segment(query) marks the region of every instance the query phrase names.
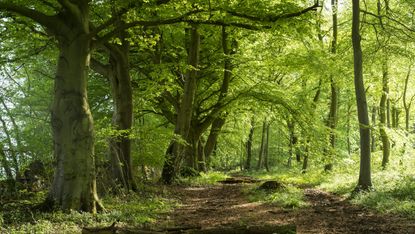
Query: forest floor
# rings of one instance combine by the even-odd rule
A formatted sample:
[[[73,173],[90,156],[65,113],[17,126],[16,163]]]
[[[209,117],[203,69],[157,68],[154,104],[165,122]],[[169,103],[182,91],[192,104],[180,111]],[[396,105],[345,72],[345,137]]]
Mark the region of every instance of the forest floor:
[[[351,204],[346,198],[313,188],[304,188],[305,199],[308,205],[302,208],[292,209],[283,208],[273,204],[251,201],[247,198],[246,191],[253,188],[251,184],[239,183],[235,184],[221,184],[195,187],[177,186],[168,188],[175,199],[182,204],[171,213],[163,215],[157,225],[159,229],[163,227],[163,231],[169,233],[300,233],[415,233],[415,221],[395,215],[380,214],[375,211],[359,206]]]

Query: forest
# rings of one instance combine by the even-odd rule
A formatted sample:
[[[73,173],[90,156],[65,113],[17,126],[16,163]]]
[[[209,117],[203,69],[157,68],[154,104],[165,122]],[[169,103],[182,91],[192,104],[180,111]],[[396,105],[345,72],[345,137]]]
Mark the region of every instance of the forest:
[[[0,233],[335,233],[415,233],[415,112],[412,107],[415,97],[415,0],[409,0],[54,0],[0,0]]]

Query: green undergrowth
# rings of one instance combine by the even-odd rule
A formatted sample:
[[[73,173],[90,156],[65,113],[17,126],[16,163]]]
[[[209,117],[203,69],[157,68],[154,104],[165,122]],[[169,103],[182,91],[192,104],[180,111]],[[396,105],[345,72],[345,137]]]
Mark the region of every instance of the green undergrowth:
[[[187,177],[180,178],[179,183],[184,185],[193,186],[197,186],[212,185],[217,183],[218,181],[226,179],[228,175],[222,172],[217,172],[214,171],[210,172],[206,172],[208,173],[201,172],[199,176]]]
[[[101,227],[108,226],[115,222],[119,225],[140,226],[152,223],[157,219],[158,215],[169,212],[176,206],[174,201],[163,198],[154,192],[132,193],[114,196],[107,196],[102,198],[106,211],[95,215],[88,213],[71,212],[67,213],[60,212],[42,213],[30,208],[36,205],[37,200],[16,201],[6,204],[0,212],[0,233],[81,233],[83,226],[97,226]]]
[[[244,192],[248,195],[248,199],[252,202],[261,201],[259,202],[264,202],[277,205],[277,206],[289,209],[295,209],[304,207],[308,206],[304,199],[304,194],[302,189],[292,186],[286,186],[283,188],[272,190],[264,190],[260,189],[259,190],[257,186],[251,187]]]
[[[390,213],[403,215],[410,218],[415,219],[415,166],[414,151],[412,150],[402,155],[397,152],[392,152],[391,157],[391,162],[384,171],[381,167],[381,151],[372,154],[372,177],[373,189],[369,191],[356,194],[352,194],[358,179],[358,157],[356,156],[346,159],[334,170],[333,175],[324,183],[319,188],[345,196],[352,198],[350,202],[360,205],[371,208],[383,213]],[[351,164],[346,167],[345,164]]]
[[[258,189],[259,184],[252,186],[246,190],[248,197],[251,201],[259,201],[274,204],[283,208],[294,209],[302,208],[307,206],[304,195],[304,188],[314,187],[320,184],[324,181],[326,181],[327,174],[321,171],[315,170],[311,170],[305,174],[297,167],[288,168],[283,166],[272,169],[270,172],[262,171],[255,171],[245,172],[244,175],[253,176],[251,177],[257,178],[263,181],[273,180],[277,181],[283,185],[283,187],[273,190],[266,190]]]
[[[318,170],[312,167],[307,173],[302,173],[301,168],[295,167],[289,168],[284,166],[273,168],[270,172],[262,171],[251,171],[244,174],[263,180],[275,180],[280,182],[286,184],[297,187],[304,188],[309,187],[313,187],[317,186],[326,181],[328,174],[322,170]]]

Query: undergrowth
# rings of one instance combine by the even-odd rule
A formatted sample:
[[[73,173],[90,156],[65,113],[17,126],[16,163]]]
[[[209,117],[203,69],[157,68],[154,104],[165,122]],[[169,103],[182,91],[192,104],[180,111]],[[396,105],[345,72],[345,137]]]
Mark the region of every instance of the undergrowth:
[[[415,219],[415,171],[412,170],[415,168],[414,149],[407,149],[407,152],[403,154],[401,149],[395,149],[391,154],[391,160],[387,168],[384,171],[381,166],[381,162],[382,158],[381,151],[372,154],[372,178],[373,190],[359,193],[356,195],[352,196],[352,192],[356,185],[359,171],[358,164],[359,160],[357,155],[345,159],[334,169],[333,174],[326,182],[321,184],[320,188],[341,195],[350,197],[352,203],[365,206],[377,210],[382,213],[390,213],[403,215],[410,218]]]
[[[173,201],[165,199],[155,194],[146,193],[140,194],[129,193],[129,194],[114,196],[107,196],[102,199],[106,208],[106,212],[95,214],[74,212],[66,213],[55,211],[51,213],[42,213],[30,208],[36,205],[41,199],[35,199],[19,201],[11,201],[3,205],[3,209],[0,213],[0,233],[80,233],[83,226],[109,226],[114,222],[118,222],[119,225],[139,226],[154,222],[159,214],[170,212],[176,204]]]

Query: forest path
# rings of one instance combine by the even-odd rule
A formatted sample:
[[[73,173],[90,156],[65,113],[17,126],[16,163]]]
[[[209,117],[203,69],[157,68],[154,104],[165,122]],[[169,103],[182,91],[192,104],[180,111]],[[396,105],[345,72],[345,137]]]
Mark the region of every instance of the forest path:
[[[294,210],[282,208],[274,205],[248,201],[244,192],[251,185],[243,184],[221,184],[203,187],[171,187],[171,193],[183,204],[172,213],[168,215],[161,225],[171,227],[164,229],[167,233],[293,233],[328,233],[415,233],[415,222],[401,217],[389,215],[380,215],[373,211],[351,204],[343,198],[317,189],[305,189],[304,193],[309,206],[305,208]]]

